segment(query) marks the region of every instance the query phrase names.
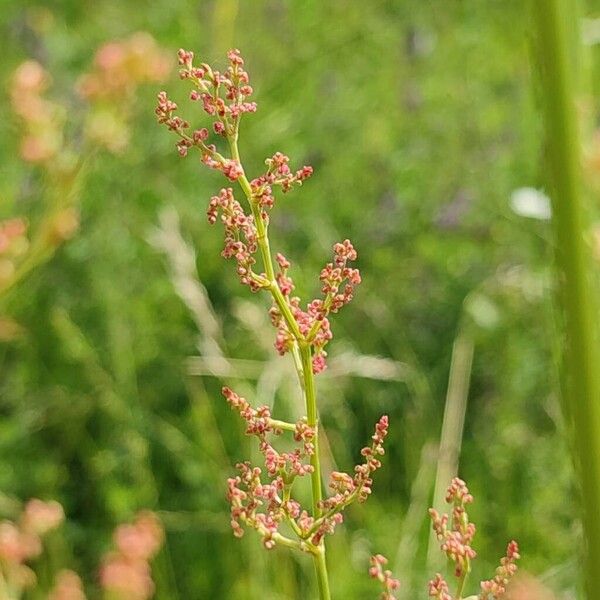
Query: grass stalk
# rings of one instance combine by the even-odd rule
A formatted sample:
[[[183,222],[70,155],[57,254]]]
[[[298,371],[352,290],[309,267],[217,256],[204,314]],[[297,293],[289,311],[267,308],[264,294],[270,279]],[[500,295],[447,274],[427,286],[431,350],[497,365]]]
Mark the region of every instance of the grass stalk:
[[[458,465],[463,436],[474,350],[474,340],[469,326],[462,323],[453,346],[449,377],[438,455],[433,501],[433,507],[440,512],[443,511],[445,495],[449,480],[458,475]],[[435,533],[431,529],[429,539],[427,557],[428,571],[434,572],[441,568],[441,556],[439,552],[439,544]]]
[[[587,227],[581,168],[581,143],[576,110],[580,45],[579,39],[577,5],[573,0],[534,0],[534,14],[539,36],[538,47],[545,111],[549,175],[551,187],[556,258],[560,288],[559,298],[563,332],[563,390],[565,411],[572,433],[572,447],[581,487],[584,531],[586,544],[583,568],[588,599],[595,598],[600,587],[600,425],[600,356],[597,331],[598,309],[590,266],[591,256],[584,237]]]

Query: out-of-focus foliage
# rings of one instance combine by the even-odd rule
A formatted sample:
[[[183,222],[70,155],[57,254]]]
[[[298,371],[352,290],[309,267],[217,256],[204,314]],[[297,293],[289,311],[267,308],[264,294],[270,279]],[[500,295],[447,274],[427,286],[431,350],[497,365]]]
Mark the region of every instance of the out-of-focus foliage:
[[[9,517],[17,501],[33,496],[60,500],[70,520],[39,571],[47,584],[52,569],[76,567],[94,587],[94,564],[110,544],[110,531],[140,508],[159,510],[167,531],[165,548],[157,560],[157,598],[309,598],[311,562],[278,549],[268,556],[251,535],[235,541],[229,529],[224,480],[252,447],[218,392],[225,377],[199,376],[197,356],[211,345],[200,341],[198,327],[214,327],[213,338],[227,358],[263,362],[268,371],[258,379],[256,363],[243,363],[248,378],[236,386],[251,399],[275,402],[292,417],[299,414],[297,390],[287,383],[285,359],[275,359],[262,296],[249,297],[220,255],[221,237],[205,220],[206,199],[223,183],[200,166],[196,157],[178,158],[170,137],[154,125],[153,106],[158,84],[147,85],[122,102],[131,128],[117,155],[80,145],[85,109],[75,87],[101,45],[146,30],[173,56],[181,45],[216,63],[230,46],[243,49],[260,109],[244,121],[240,147],[246,163],[258,170],[263,159],[281,149],[298,165],[313,164],[316,175],[303,187],[278,201],[271,230],[276,245],[293,261],[293,274],[306,296],[318,287],[317,275],[335,241],[349,236],[358,248],[364,283],[351,307],[333,321],[332,372],[319,379],[322,420],[328,432],[325,466],[351,467],[381,412],[390,414],[389,452],[366,507],[352,510],[328,549],[333,588],[338,598],[374,598],[376,590],[365,574],[370,552],[384,552],[395,566],[407,598],[424,589],[428,526],[426,511],[433,488],[435,455],[430,449],[439,437],[453,341],[462,329],[474,338],[475,349],[460,471],[477,498],[471,516],[479,527],[475,545],[481,554],[472,582],[489,574],[509,537],[520,539],[524,567],[560,593],[575,593],[579,536],[577,501],[560,412],[553,345],[548,222],[519,215],[511,209],[511,193],[522,187],[539,187],[540,129],[529,50],[529,20],[524,2],[371,1],[201,0],[174,0],[140,4],[132,0],[39,2],[4,0],[0,13],[3,44],[0,77],[6,84],[21,61],[34,58],[53,76],[49,96],[66,107],[66,133],[88,161],[80,195],[81,229],[54,257],[0,299],[0,316],[14,326],[10,340],[0,342],[0,510]],[[23,213],[35,224],[48,183],[39,170],[18,159],[20,131],[6,92],[0,99],[0,219]],[[183,238],[194,247],[195,267],[217,316],[213,322],[205,305],[181,300],[186,290],[203,297],[192,269],[174,270],[173,259],[190,249],[178,236],[173,210],[179,213]],[[265,334],[256,340],[247,324]],[[387,358],[385,364],[357,356]],[[193,124],[203,116],[187,112]]]

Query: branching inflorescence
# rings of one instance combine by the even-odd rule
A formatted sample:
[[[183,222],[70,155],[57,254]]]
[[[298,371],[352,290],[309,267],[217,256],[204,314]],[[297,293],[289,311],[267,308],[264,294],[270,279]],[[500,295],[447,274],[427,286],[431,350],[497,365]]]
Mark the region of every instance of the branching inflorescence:
[[[469,521],[466,506],[473,502],[473,497],[470,493],[464,481],[454,477],[446,493],[446,502],[452,506],[452,511],[450,515],[445,514],[441,515],[433,508],[429,511],[432,522],[433,530],[440,544],[440,548],[454,566],[454,575],[457,580],[457,589],[454,595],[450,594],[450,587],[441,574],[436,574],[435,578],[429,582],[429,596],[438,600],[461,600],[467,577],[471,569],[471,562],[477,555],[472,547],[472,543],[476,530],[475,525]],[[481,592],[477,597],[478,600],[499,600],[506,593],[506,586],[517,570],[516,561],[520,558],[517,542],[512,541],[508,544],[506,556],[501,559],[501,564],[492,580],[480,582]]]
[[[428,597],[437,600],[488,600],[499,600],[504,597],[509,582],[517,571],[516,561],[520,558],[518,544],[514,541],[509,542],[505,555],[501,560],[493,579],[480,582],[481,593],[464,598],[464,590],[467,577],[471,570],[471,562],[477,555],[471,545],[476,531],[475,525],[469,521],[466,506],[473,502],[473,498],[463,480],[454,477],[446,493],[446,502],[452,506],[451,515],[439,514],[433,507],[429,511],[434,532],[440,544],[440,548],[454,567],[454,575],[457,579],[456,590],[453,594],[449,585],[442,575],[438,573],[428,584]],[[383,588],[380,598],[384,600],[396,600],[391,591],[399,589],[399,581],[393,577],[391,571],[383,569],[388,561],[383,555],[376,555],[371,558],[370,576],[380,582]]]
[[[363,462],[355,467],[354,473],[332,472],[329,478],[330,495],[323,499],[319,453],[319,427],[314,376],[326,368],[326,345],[333,338],[328,317],[352,300],[355,286],[361,281],[358,269],[349,266],[358,256],[349,239],[333,245],[333,260],[321,270],[320,279],[322,296],[305,305],[293,294],[295,287],[289,272],[291,262],[279,252],[273,261],[268,234],[270,210],[274,207],[276,191],[287,192],[306,181],[314,172],[308,165],[294,171],[289,167],[289,158],[279,151],[265,161],[266,171],[252,179],[248,179],[237,148],[241,115],[256,112],[256,103],[249,100],[253,92],[240,52],[232,49],[228,54],[229,65],[223,74],[204,63],[194,66],[192,51],[179,50],[180,78],[191,83],[190,101],[198,102],[213,120],[212,135],[206,127],[193,129],[188,122],[176,114],[177,106],[164,91],[158,94],[157,120],[178,136],[177,150],[184,158],[193,149],[198,150],[203,163],[239,185],[245,197],[244,206],[237,200],[231,187],[226,187],[210,199],[207,215],[211,225],[221,220],[225,230],[224,258],[235,260],[240,281],[253,292],[266,291],[271,297],[270,319],[276,330],[275,347],[280,355],[291,353],[305,402],[306,416],[294,424],[274,419],[267,405],[255,408],[229,388],[223,388],[224,397],[246,422],[246,433],[256,437],[264,460],[264,470],[247,462],[238,464],[239,475],[228,480],[228,496],[231,506],[231,522],[235,536],[243,536],[244,527],[256,529],[268,550],[278,544],[310,553],[315,561],[320,598],[329,598],[324,539],[343,519],[342,512],[352,501],[364,502],[371,492],[372,475],[381,465],[379,458],[384,452],[383,443],[388,430],[388,418],[384,415],[376,425],[371,444],[362,449]],[[307,476],[311,479],[312,505],[308,511],[291,495],[295,480]],[[297,446],[293,451],[280,452],[273,445],[273,439],[285,432],[291,433]],[[211,135],[217,140],[222,139],[227,155],[210,141]]]

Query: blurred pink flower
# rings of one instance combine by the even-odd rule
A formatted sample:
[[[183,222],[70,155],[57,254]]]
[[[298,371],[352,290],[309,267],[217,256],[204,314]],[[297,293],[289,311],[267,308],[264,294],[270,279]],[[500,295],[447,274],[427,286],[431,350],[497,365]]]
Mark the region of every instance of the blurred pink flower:
[[[0,523],[0,559],[14,564],[19,564],[28,559],[36,557],[41,553],[42,547],[40,538],[36,534],[21,531],[15,524],[9,521],[4,521]]]
[[[119,551],[129,560],[139,560],[146,561],[153,557],[159,549],[163,541],[163,530],[156,516],[150,512],[144,512],[139,514],[134,523],[121,525],[116,530],[114,534],[114,542]]]
[[[62,507],[58,502],[54,501],[45,502],[38,499],[30,499],[26,505],[22,517],[22,526],[24,530],[43,535],[59,526],[64,521],[64,512]]]
[[[115,530],[113,538],[117,551],[109,553],[104,557],[100,570],[100,581],[103,589],[124,600],[146,600],[152,596],[154,589],[149,561],[159,550],[164,538],[163,530],[157,516],[147,510],[138,514],[133,523],[121,525]]]
[[[50,83],[50,77],[39,63],[31,59],[21,64],[15,71],[12,78],[10,91],[12,111],[23,120],[23,137],[21,141],[20,150],[21,157],[27,162],[40,163],[48,162],[56,156],[62,146],[62,123],[60,107],[44,98],[42,94],[48,87]]]
[[[103,588],[108,591],[117,594],[125,600],[145,600],[151,597],[154,590],[154,585],[152,579],[149,565],[144,561],[132,561],[122,555],[116,553],[107,556],[104,561],[100,571],[100,581]]]
[[[55,587],[54,588],[48,597],[48,600],[86,600],[81,580],[77,574],[70,570],[63,570],[57,575]]]

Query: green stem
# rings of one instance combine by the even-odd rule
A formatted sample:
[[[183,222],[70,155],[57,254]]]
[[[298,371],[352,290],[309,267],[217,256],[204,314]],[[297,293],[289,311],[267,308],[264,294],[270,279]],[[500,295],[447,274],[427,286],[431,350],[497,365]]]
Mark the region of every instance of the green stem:
[[[312,503],[313,517],[317,519],[321,514],[320,503],[322,499],[321,474],[319,447],[319,429],[314,376],[312,369],[312,359],[311,346],[304,342],[299,345],[302,366],[307,416],[307,424],[315,429],[314,446],[314,452],[311,456],[311,464],[313,468],[311,475]],[[317,578],[320,600],[330,600],[330,594],[324,540],[318,545],[318,553],[314,554],[314,562]]]
[[[294,432],[296,429],[296,424],[287,422],[276,419],[269,419],[269,424],[274,428]]]
[[[254,218],[257,234],[257,241],[261,254],[266,276],[270,283],[268,288],[282,315],[289,330],[295,338],[292,353],[296,370],[305,401],[308,425],[315,429],[314,452],[310,460],[313,470],[311,476],[312,513],[315,519],[319,517],[321,512],[319,505],[322,499],[321,472],[319,453],[319,434],[315,384],[312,368],[312,349],[300,331],[289,305],[277,283],[270,249],[267,228],[262,218],[260,207],[253,197],[251,187],[246,175],[242,174],[237,180],[247,199]],[[325,544],[322,540],[317,547],[310,545],[316,572],[320,600],[330,600],[330,594],[325,554]],[[241,164],[236,132],[228,138],[232,159]],[[297,542],[284,537],[283,545],[304,549],[308,543],[303,541]]]
[[[455,595],[455,600],[462,600],[463,593],[467,578],[470,568],[465,568],[459,579],[457,589]]]
[[[325,549],[322,543],[315,554],[313,554],[314,558],[315,571],[316,573],[320,600],[330,600],[331,596],[329,586],[328,574],[325,556]]]
[[[312,503],[313,515],[315,518],[320,516],[321,510],[319,506],[322,499],[321,480],[321,472],[319,455],[318,432],[318,418],[316,402],[316,395],[314,381],[314,375],[312,371],[312,359],[310,346],[301,343],[300,348],[300,353],[302,362],[306,404],[307,420],[307,425],[315,429],[316,433],[314,440],[314,452],[311,456],[311,464],[313,467],[313,471],[311,475],[312,487]]]
[[[291,548],[297,550],[305,552],[310,552],[314,553],[310,546],[304,542],[293,540],[276,532],[272,534],[272,539],[279,545]]]
[[[575,92],[579,81],[577,72],[579,48],[578,16],[575,0],[534,0],[535,14],[539,35],[539,58],[542,68],[543,95],[546,106],[546,128],[552,197],[556,258],[561,288],[560,299],[564,329],[563,392],[566,418],[573,430],[573,449],[581,486],[586,553],[584,567],[587,598],[595,598],[600,585],[600,512],[600,385],[599,373],[600,355],[598,350],[596,291],[591,284],[590,251],[584,239],[587,226],[581,180],[581,142],[578,129]]]

